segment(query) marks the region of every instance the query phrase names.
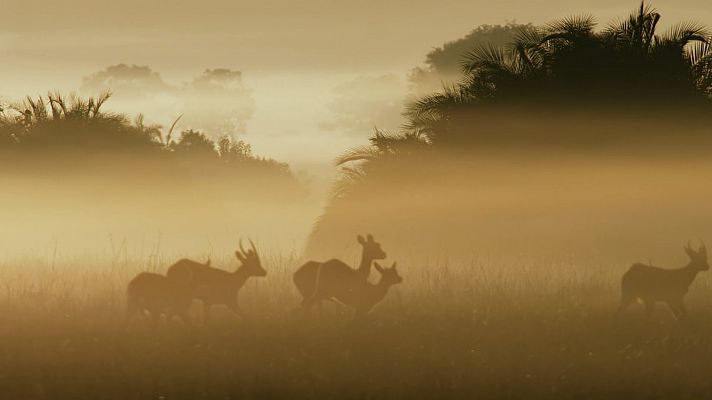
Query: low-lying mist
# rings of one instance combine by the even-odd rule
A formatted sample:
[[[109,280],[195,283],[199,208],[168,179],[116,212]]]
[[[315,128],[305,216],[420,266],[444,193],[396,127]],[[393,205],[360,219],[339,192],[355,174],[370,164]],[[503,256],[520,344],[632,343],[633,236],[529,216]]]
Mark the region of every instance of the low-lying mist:
[[[113,157],[106,155],[98,159],[80,162],[73,166],[48,164],[40,160],[25,168],[7,168],[0,176],[4,190],[0,197],[2,204],[0,211],[6,227],[1,233],[5,257],[19,257],[51,249],[64,255],[99,254],[123,246],[129,246],[128,252],[148,254],[159,251],[163,254],[205,256],[220,254],[231,254],[240,238],[251,238],[267,248],[299,250],[312,222],[318,212],[318,206],[311,202],[308,188],[288,175],[281,176],[245,167],[238,173],[222,170],[211,164],[191,161],[188,165],[174,164],[138,157]]]
[[[570,259],[620,263],[625,264],[644,256],[647,261],[664,262],[683,257],[677,249],[688,240],[709,237],[712,212],[708,199],[712,193],[705,183],[712,170],[712,163],[692,148],[669,154],[662,148],[644,155],[631,156],[618,147],[605,150],[579,152],[547,149],[539,151],[483,151],[467,155],[456,151],[432,153],[418,151],[406,156],[387,156],[363,166],[363,170],[343,177],[331,202],[315,226],[307,248],[307,255],[326,258],[333,251],[353,242],[352,232],[371,232],[385,243],[390,255],[397,259],[418,260],[428,257],[466,260],[488,258],[515,260]]]

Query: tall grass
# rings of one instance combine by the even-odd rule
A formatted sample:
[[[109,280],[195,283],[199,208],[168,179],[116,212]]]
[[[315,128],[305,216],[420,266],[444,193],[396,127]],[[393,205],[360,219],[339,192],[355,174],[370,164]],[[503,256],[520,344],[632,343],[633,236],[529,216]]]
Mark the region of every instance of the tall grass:
[[[46,256],[4,260],[0,266],[0,385],[5,398],[43,399],[48,398],[96,399],[269,398],[608,398],[625,395],[629,398],[700,398],[712,391],[707,365],[712,352],[712,302],[709,298],[710,278],[703,274],[693,286],[688,300],[690,323],[676,323],[662,306],[650,322],[642,317],[642,309],[634,309],[621,321],[612,320],[618,297],[618,279],[626,266],[619,263],[593,263],[590,259],[506,262],[492,258],[464,262],[439,258],[400,261],[404,283],[395,287],[366,321],[353,322],[347,309],[327,304],[322,316],[294,312],[300,300],[291,283],[291,274],[299,264],[297,258],[276,253],[263,255],[268,277],[249,281],[239,298],[247,317],[239,319],[220,309],[207,324],[183,325],[177,321],[163,321],[154,332],[140,317],[124,322],[124,289],[131,276],[142,270],[163,272],[175,257],[167,254],[137,257],[124,253],[102,257],[55,257],[52,250]],[[231,270],[236,267],[235,259],[214,258],[212,263]],[[200,318],[200,306],[191,310],[197,322]]]

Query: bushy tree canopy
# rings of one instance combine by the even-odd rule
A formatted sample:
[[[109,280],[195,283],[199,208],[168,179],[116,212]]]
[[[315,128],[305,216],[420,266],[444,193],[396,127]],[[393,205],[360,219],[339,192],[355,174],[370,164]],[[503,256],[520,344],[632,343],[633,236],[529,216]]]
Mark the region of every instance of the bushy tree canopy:
[[[133,156],[145,156],[149,160],[163,164],[170,168],[171,163],[179,162],[183,165],[195,164],[205,168],[215,167],[225,171],[227,167],[239,170],[259,170],[264,173],[290,178],[291,174],[287,165],[276,161],[255,157],[249,144],[224,136],[214,139],[200,131],[189,129],[182,132],[176,139],[173,134],[176,122],[164,133],[162,126],[145,124],[143,116],[139,115],[132,121],[122,114],[106,112],[101,108],[111,95],[107,93],[98,97],[82,98],[74,96],[65,97],[60,94],[50,94],[45,97],[29,98],[0,112],[0,150],[5,155],[15,156],[15,160],[25,159],[32,162],[57,158],[76,159],[76,155],[85,155],[90,157],[127,154]]]
[[[451,82],[460,80],[462,76],[462,67],[463,56],[472,49],[483,46],[489,46],[500,47],[510,43],[522,29],[532,28],[532,24],[518,24],[514,22],[508,22],[503,25],[483,25],[479,26],[463,37],[446,43],[432,50],[426,55],[424,67],[413,68],[409,78],[413,95],[422,96],[441,89],[444,82]]]

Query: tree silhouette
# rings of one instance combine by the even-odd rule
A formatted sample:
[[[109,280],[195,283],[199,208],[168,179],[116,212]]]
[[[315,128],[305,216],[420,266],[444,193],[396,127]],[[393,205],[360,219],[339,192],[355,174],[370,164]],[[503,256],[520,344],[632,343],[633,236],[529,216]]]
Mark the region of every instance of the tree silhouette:
[[[247,121],[253,116],[255,104],[251,91],[244,84],[241,72],[223,68],[207,69],[189,82],[179,85],[167,83],[159,73],[146,66],[118,64],[106,68],[83,78],[81,92],[85,94],[112,90],[123,111],[136,112],[137,108],[156,111],[157,106],[185,115],[181,123],[192,129],[207,132],[217,137],[245,131]]]
[[[159,73],[146,66],[119,64],[111,66],[87,76],[82,79],[82,84],[80,89],[82,93],[93,93],[110,90],[118,96],[134,100],[137,100],[143,97],[152,95],[157,92],[171,91],[175,89],[165,82]]]
[[[192,129],[184,130],[174,141],[172,132],[180,117],[164,136],[162,126],[146,124],[141,113],[132,122],[126,115],[104,111],[103,106],[110,97],[108,92],[97,97],[82,98],[75,96],[64,96],[58,93],[36,98],[27,97],[23,102],[4,109],[0,113],[0,151],[8,157],[1,159],[0,163],[22,163],[39,168],[57,168],[65,165],[67,160],[84,165],[100,166],[102,157],[111,156],[113,161],[123,163],[140,161],[157,168],[155,172],[161,174],[176,174],[181,167],[191,169],[195,166],[206,172],[204,176],[254,176],[256,180],[260,177],[290,183],[282,186],[294,188],[298,185],[288,166],[274,160],[256,157],[252,153],[250,145],[242,141],[235,141],[227,135],[214,140],[206,133]]]
[[[426,55],[424,67],[417,67],[412,70],[409,79],[414,96],[420,96],[428,94],[441,88],[443,82],[449,82],[458,81],[462,76],[461,60],[463,54],[473,48],[484,46],[503,46],[511,42],[522,29],[531,28],[531,24],[524,25],[513,22],[508,22],[503,25],[480,25],[462,38],[448,42],[443,45],[432,50]]]
[[[75,96],[66,97],[58,93],[36,98],[27,97],[24,102],[15,105],[9,110],[0,114],[0,130],[5,138],[10,137],[14,140],[2,140],[4,150],[35,151],[60,148],[67,152],[89,152],[105,149],[158,150],[160,146],[160,129],[156,126],[145,126],[141,115],[132,124],[125,115],[105,112],[101,109],[110,96],[108,92],[97,97],[82,98]]]
[[[599,29],[591,16],[576,16],[558,20],[541,27],[521,26],[508,45],[482,44],[462,54],[462,81],[413,102],[404,110],[409,123],[397,132],[376,131],[369,146],[348,150],[336,162],[343,170],[326,210],[314,227],[307,251],[318,255],[319,250],[343,245],[335,238],[344,237],[346,232],[369,229],[391,233],[394,238],[452,223],[477,224],[467,218],[476,214],[465,206],[455,210],[439,206],[438,189],[454,190],[460,196],[459,201],[476,203],[477,197],[465,189],[480,175],[486,156],[493,154],[519,157],[533,154],[539,159],[586,152],[599,157],[598,151],[655,156],[681,153],[671,151],[676,145],[686,155],[704,150],[712,137],[706,120],[700,117],[712,109],[712,55],[707,28],[693,23],[680,23],[661,33],[656,29],[661,17],[653,8],[642,4],[631,15]],[[398,217],[407,206],[409,232],[399,231],[395,222],[386,219]]]
[[[611,24],[599,32],[593,31],[596,25],[591,17],[570,17],[539,28],[527,27],[521,29],[512,44],[502,47],[488,45],[475,48],[464,55],[463,66],[465,77],[463,81],[441,92],[417,100],[407,110],[411,130],[425,134],[432,143],[458,129],[458,118],[469,126],[473,116],[483,111],[490,112],[493,107],[513,107],[546,108],[554,106],[566,109],[578,108],[596,112],[621,111],[650,114],[651,106],[660,109],[709,107],[712,57],[708,41],[709,33],[704,26],[691,23],[680,23],[661,35],[656,30],[660,15],[651,7],[642,5],[625,20]]]

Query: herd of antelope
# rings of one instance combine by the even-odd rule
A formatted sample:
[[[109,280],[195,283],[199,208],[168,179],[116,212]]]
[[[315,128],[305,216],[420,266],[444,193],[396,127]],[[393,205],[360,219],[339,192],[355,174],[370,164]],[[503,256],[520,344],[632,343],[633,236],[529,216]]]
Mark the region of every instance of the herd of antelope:
[[[183,258],[169,267],[165,275],[145,272],[139,274],[128,284],[127,314],[129,318],[138,313],[150,315],[154,325],[163,314],[168,318],[176,317],[189,323],[188,311],[194,299],[200,300],[204,306],[203,316],[205,324],[213,305],[225,305],[237,315],[242,315],[238,302],[238,293],[249,277],[263,277],[267,275],[254,244],[250,239],[250,250],[244,250],[241,240],[235,255],[241,264],[233,273],[211,267],[209,261],[202,263]],[[293,281],[302,297],[301,308],[307,310],[325,300],[335,301],[353,309],[356,317],[361,317],[371,311],[373,307],[384,299],[390,287],[403,281],[394,264],[390,267],[383,267],[375,260],[383,260],[387,255],[369,233],[366,238],[358,235],[357,240],[362,247],[362,257],[358,268],[353,268],[339,259],[332,259],[324,262],[310,261],[302,265],[293,275]],[[698,273],[709,269],[706,246],[702,243],[696,251],[688,243],[684,248],[690,260],[686,266],[676,269],[666,269],[639,263],[633,264],[621,279],[622,297],[616,316],[620,315],[632,303],[641,301],[645,304],[646,314],[650,318],[657,302],[666,302],[676,319],[683,319],[688,315],[683,299]],[[375,284],[368,281],[372,265],[380,274],[380,281]]]
[[[183,258],[169,267],[165,275],[146,272],[140,273],[129,282],[127,294],[127,318],[131,317],[137,313],[149,313],[154,325],[163,314],[168,318],[176,317],[187,323],[189,319],[188,312],[194,299],[201,300],[204,308],[203,317],[205,323],[213,305],[224,305],[237,315],[242,315],[238,302],[238,293],[249,277],[264,277],[267,273],[263,267],[255,245],[250,241],[251,249],[245,250],[240,240],[239,249],[234,253],[241,265],[232,273],[211,267],[209,261],[202,263]],[[387,255],[369,233],[365,239],[360,235],[356,238],[363,249],[361,262],[357,270],[338,259],[321,262],[309,261],[302,266],[294,273],[294,282],[303,299],[301,308],[308,309],[326,300],[334,300],[354,309],[356,317],[364,316],[385,297],[390,287],[401,282],[395,263],[387,269],[374,261],[385,259]],[[375,285],[368,281],[372,264],[381,275],[380,281]]]

